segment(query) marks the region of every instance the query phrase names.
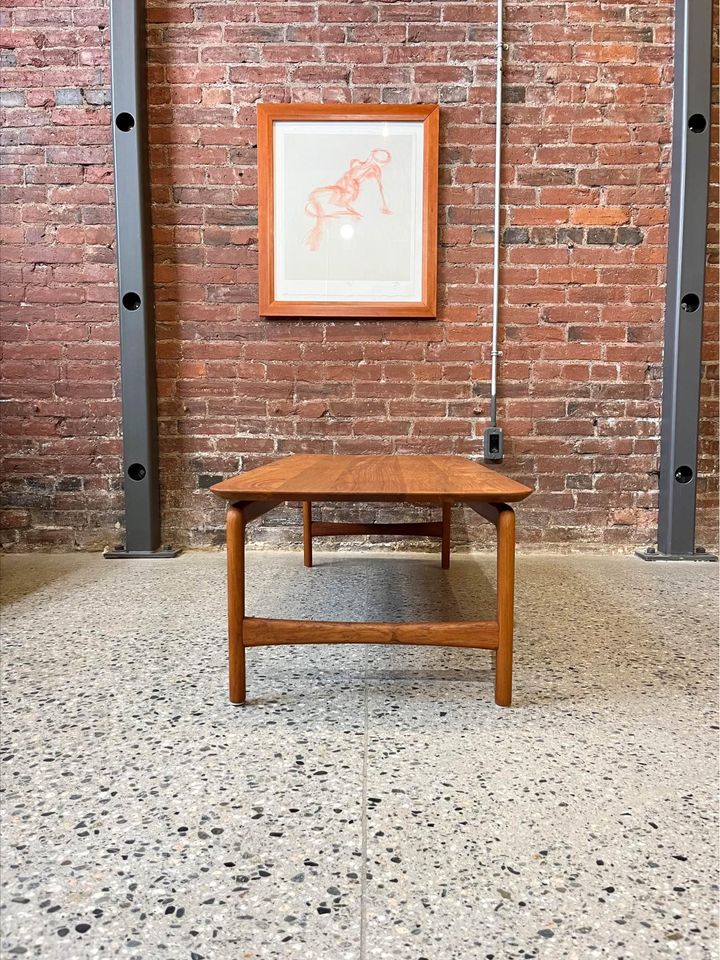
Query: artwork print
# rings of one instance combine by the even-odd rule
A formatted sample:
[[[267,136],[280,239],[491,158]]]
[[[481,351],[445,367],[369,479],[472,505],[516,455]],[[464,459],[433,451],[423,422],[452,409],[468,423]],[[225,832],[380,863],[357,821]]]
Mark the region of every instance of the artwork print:
[[[353,159],[348,168],[335,184],[314,189],[311,193],[305,208],[307,214],[315,219],[315,225],[308,235],[306,241],[310,249],[315,252],[319,250],[325,233],[324,222],[331,219],[340,219],[347,216],[363,219],[363,215],[352,205],[357,201],[363,182],[374,180],[377,184],[381,202],[381,212],[385,215],[391,215],[392,211],[388,207],[382,184],[382,168],[392,160],[392,154],[385,148],[374,148],[370,153],[366,160]],[[355,232],[345,224],[339,232],[344,239],[350,239]]]
[[[320,117],[325,108],[271,106],[273,122],[265,125],[264,138],[259,137],[260,161],[267,176],[260,178],[261,308],[271,315],[430,315],[434,313],[434,261],[429,269],[428,256],[435,258],[435,203],[428,202],[428,156],[433,154],[425,116],[398,114],[398,108],[390,108],[392,117],[377,117],[366,108],[343,108],[351,114],[340,119]],[[302,118],[282,116],[284,109],[303,113]],[[436,191],[436,166],[430,178]],[[429,107],[410,108],[427,113]]]

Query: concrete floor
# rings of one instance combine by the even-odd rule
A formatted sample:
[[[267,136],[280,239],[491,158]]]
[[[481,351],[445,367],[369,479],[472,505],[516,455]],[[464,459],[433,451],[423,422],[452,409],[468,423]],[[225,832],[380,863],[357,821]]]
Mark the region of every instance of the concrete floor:
[[[513,958],[712,958],[717,954],[717,566],[707,564],[648,564],[630,557],[527,556],[518,568],[515,707],[496,708],[487,651],[348,646],[267,648],[248,652],[248,706],[233,709],[226,701],[223,554],[187,554],[174,561],[108,562],[94,555],[14,556],[4,560],[3,857],[2,956],[195,960],[371,960],[509,960]],[[432,555],[318,554],[316,568],[305,571],[298,554],[257,552],[249,557],[249,613],[334,619],[482,618],[492,597],[493,560],[489,555],[457,556],[446,574]]]

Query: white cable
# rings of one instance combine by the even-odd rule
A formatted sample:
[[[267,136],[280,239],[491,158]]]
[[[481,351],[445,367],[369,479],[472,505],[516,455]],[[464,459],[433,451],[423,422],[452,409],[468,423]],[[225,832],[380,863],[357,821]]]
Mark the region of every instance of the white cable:
[[[500,196],[501,174],[502,112],[503,37],[503,0],[497,0],[496,84],[495,147],[494,214],[493,265],[492,314],[491,384],[491,424],[496,427],[496,402],[498,357],[502,354],[498,350],[500,234]]]

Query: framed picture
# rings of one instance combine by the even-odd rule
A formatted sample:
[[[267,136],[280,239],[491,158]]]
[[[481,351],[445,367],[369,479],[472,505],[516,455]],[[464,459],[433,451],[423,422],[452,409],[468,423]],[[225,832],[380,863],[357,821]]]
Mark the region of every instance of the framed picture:
[[[260,313],[267,316],[404,317],[433,317],[436,311],[438,150],[439,109],[437,105],[363,105],[263,104],[258,106],[259,280]]]

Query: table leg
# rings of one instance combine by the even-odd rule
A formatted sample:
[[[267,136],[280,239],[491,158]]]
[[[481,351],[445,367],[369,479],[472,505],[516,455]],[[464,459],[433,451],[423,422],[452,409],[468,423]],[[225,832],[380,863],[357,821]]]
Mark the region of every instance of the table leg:
[[[498,505],[497,530],[497,600],[498,646],[496,660],[495,703],[501,706],[510,706],[512,697],[513,620],[514,591],[515,541],[515,514],[511,507],[504,504]]]
[[[232,704],[241,704],[245,702],[246,694],[245,671],[245,650],[243,642],[243,628],[245,597],[245,531],[246,521],[242,507],[231,505],[227,512],[227,569],[229,680],[229,699]]]
[[[303,535],[304,557],[304,565],[311,568],[313,564],[312,547],[312,502],[303,502]]]
[[[452,503],[442,503],[442,529],[441,552],[441,565],[442,569],[449,569],[450,565],[451,529],[451,525]]]

